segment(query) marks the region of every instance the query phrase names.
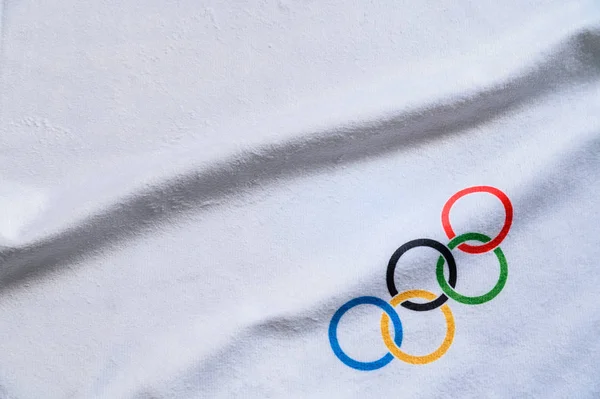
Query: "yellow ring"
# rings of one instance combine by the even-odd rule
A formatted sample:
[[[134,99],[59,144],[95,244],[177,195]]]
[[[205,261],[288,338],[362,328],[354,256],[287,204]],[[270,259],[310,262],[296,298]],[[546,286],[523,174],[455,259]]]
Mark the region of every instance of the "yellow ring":
[[[399,349],[394,342],[390,334],[389,327],[389,318],[386,313],[383,313],[380,326],[384,342],[389,351],[397,358],[405,362],[413,364],[425,364],[430,363],[438,359],[445,354],[451,345],[454,337],[455,329],[455,322],[451,311],[448,304],[441,305],[441,310],[444,315],[446,321],[447,329],[446,335],[443,342],[439,348],[430,354],[422,356],[416,356],[408,354]],[[421,290],[409,290],[394,296],[389,303],[394,307],[408,299],[415,298],[420,298],[428,300],[434,300],[437,296],[429,291]]]

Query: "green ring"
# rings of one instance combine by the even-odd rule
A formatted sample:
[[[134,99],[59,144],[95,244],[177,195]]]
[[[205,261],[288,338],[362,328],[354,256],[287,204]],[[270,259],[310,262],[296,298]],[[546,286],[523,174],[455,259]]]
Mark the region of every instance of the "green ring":
[[[497,296],[502,290],[507,280],[508,272],[508,267],[506,259],[501,249],[498,246],[494,251],[500,263],[500,274],[499,279],[495,286],[487,293],[480,296],[471,297],[459,294],[449,285],[444,276],[444,266],[445,260],[441,255],[436,266],[436,274],[438,282],[444,293],[449,297],[461,303],[472,305],[481,304],[489,301]],[[448,246],[451,250],[463,243],[470,240],[475,240],[484,243],[490,242],[491,238],[483,234],[477,233],[466,233],[456,237],[449,242]]]

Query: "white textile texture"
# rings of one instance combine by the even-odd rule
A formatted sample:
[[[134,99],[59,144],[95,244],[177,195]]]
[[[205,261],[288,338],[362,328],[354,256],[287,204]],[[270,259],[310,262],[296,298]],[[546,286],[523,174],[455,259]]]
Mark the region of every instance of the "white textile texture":
[[[415,1],[311,0],[126,0],[80,1],[2,0],[0,56],[0,399],[83,398],[599,398],[600,392],[600,6],[598,0]]]

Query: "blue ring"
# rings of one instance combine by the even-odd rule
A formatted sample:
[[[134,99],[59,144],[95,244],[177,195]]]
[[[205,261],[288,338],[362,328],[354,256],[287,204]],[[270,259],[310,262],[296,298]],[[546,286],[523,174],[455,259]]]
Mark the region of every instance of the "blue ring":
[[[394,340],[397,346],[401,346],[403,335],[401,320],[393,307],[387,302],[379,298],[370,296],[363,296],[351,300],[340,307],[332,317],[329,327],[329,336],[330,344],[334,353],[343,363],[352,368],[366,371],[375,370],[383,367],[393,360],[393,355],[389,352],[381,358],[375,361],[369,362],[363,362],[355,360],[346,355],[340,347],[337,337],[337,328],[340,320],[345,313],[352,308],[359,305],[366,304],[374,305],[382,309],[390,318],[394,326],[395,334]]]

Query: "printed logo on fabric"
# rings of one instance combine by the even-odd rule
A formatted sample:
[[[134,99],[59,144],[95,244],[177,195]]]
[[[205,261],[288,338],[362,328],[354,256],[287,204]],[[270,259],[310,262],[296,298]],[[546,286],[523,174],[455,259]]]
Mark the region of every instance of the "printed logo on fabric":
[[[508,273],[507,261],[499,246],[509,232],[513,217],[513,207],[508,197],[499,189],[489,186],[476,186],[461,190],[452,196],[444,205],[441,216],[443,228],[450,242],[446,246],[437,241],[426,238],[412,240],[399,247],[393,254],[388,264],[386,276],[387,287],[392,298],[389,302],[373,296],[364,296],[353,299],[341,306],[332,317],[329,327],[329,341],[334,354],[347,366],[360,370],[376,370],[388,364],[395,358],[411,364],[425,364],[433,362],[445,354],[452,344],[455,332],[455,324],[453,315],[447,302],[449,298],[464,304],[475,305],[490,301],[500,293],[506,284]],[[345,313],[356,306],[365,304],[374,305],[383,310],[380,325],[383,340],[389,352],[378,360],[367,362],[355,360],[345,353],[338,342],[337,331],[340,320]],[[450,224],[449,212],[458,199],[473,193],[488,193],[495,196],[501,201],[505,211],[505,222],[499,234],[493,239],[481,233],[471,232],[457,235]],[[446,322],[446,335],[441,345],[432,353],[422,356],[411,355],[402,350],[403,327],[399,316],[394,307],[399,305],[414,311],[427,311],[440,308]],[[436,279],[443,293],[439,296],[424,290],[411,290],[399,293],[394,282],[394,275],[397,263],[403,254],[414,247],[430,247],[441,253],[436,265]],[[488,292],[479,296],[466,296],[456,291],[457,271],[456,263],[451,251],[457,249],[469,254],[479,254],[493,251],[500,265],[500,272],[497,284]],[[429,301],[424,303],[417,303],[410,300],[414,298],[420,298]],[[448,280],[444,275],[444,264],[448,265]],[[394,328],[394,338],[390,332],[390,320]],[[467,240],[482,243],[479,245],[467,244]]]

